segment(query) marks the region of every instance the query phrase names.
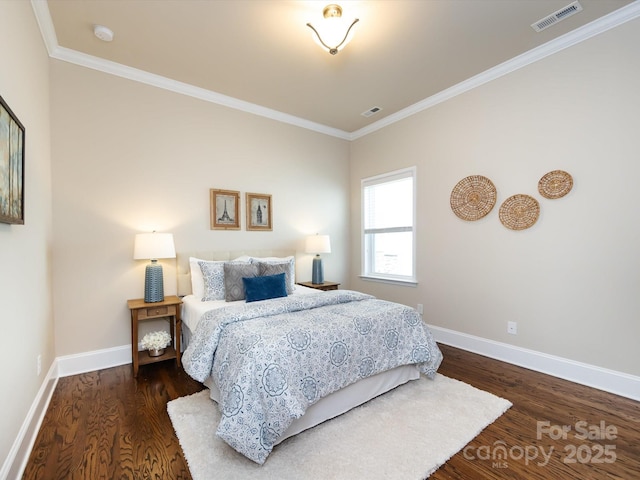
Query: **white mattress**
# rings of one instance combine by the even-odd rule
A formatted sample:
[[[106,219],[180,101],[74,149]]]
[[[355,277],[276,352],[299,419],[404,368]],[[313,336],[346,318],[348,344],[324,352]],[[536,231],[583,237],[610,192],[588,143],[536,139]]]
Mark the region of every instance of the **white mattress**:
[[[233,302],[227,302],[224,300],[208,301],[204,302],[200,299],[191,294],[182,297],[182,308],[181,315],[182,323],[188,327],[190,331],[189,333],[194,332],[199,321],[203,314],[211,310],[245,302],[244,300]],[[323,293],[319,290],[299,285],[295,285],[294,292],[290,295],[317,294]],[[185,348],[189,339],[185,338]]]

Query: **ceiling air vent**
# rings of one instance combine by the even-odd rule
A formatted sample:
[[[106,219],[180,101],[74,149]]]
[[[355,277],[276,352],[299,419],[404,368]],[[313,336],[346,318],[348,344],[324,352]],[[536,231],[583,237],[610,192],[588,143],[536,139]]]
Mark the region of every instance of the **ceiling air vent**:
[[[532,24],[531,26],[537,33],[579,12],[583,10],[581,4],[577,1],[572,3],[548,16]]]
[[[365,117],[369,117],[377,113],[382,110],[381,108],[376,106],[377,107],[373,107],[366,111],[362,113],[360,114]]]

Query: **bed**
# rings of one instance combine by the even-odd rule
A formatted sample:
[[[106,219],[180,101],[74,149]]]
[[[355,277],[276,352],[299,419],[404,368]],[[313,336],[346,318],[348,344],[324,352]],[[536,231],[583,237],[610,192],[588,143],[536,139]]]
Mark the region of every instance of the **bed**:
[[[348,290],[324,292],[295,285],[295,255],[287,251],[259,251],[255,252],[197,252],[178,255],[178,289],[183,298],[182,314],[185,349],[182,362],[188,374],[208,387],[212,399],[218,403],[223,415],[215,433],[236,450],[258,464],[263,464],[274,447],[285,439],[342,413],[423,374],[433,377],[443,357],[430,333],[415,310],[399,304],[383,301],[362,293]],[[240,295],[237,290],[238,283],[247,288]],[[268,289],[275,285],[276,296]]]

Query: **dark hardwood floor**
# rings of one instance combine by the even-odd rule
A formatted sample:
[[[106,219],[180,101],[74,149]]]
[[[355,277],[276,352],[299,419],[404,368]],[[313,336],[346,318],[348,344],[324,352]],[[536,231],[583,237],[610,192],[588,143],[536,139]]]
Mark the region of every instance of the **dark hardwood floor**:
[[[514,405],[430,477],[434,479],[640,479],[640,403],[443,345],[444,361],[439,372],[510,400]],[[167,401],[202,390],[202,386],[190,378],[171,361],[141,367],[138,378],[133,377],[130,365],[60,378],[22,479],[191,479],[189,471],[166,410]],[[567,426],[571,429],[563,433],[562,426]]]

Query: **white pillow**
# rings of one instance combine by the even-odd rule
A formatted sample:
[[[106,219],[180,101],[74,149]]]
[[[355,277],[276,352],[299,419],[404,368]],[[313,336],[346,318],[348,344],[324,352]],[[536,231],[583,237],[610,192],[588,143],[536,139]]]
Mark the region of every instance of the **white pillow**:
[[[204,281],[202,273],[200,266],[198,262],[203,261],[203,260],[193,257],[189,257],[190,275],[191,278],[192,294],[199,299],[202,299],[204,295]]]
[[[295,262],[295,257],[293,256],[289,256],[285,257],[249,257],[252,264],[253,263],[262,262],[267,263],[291,261]]]

